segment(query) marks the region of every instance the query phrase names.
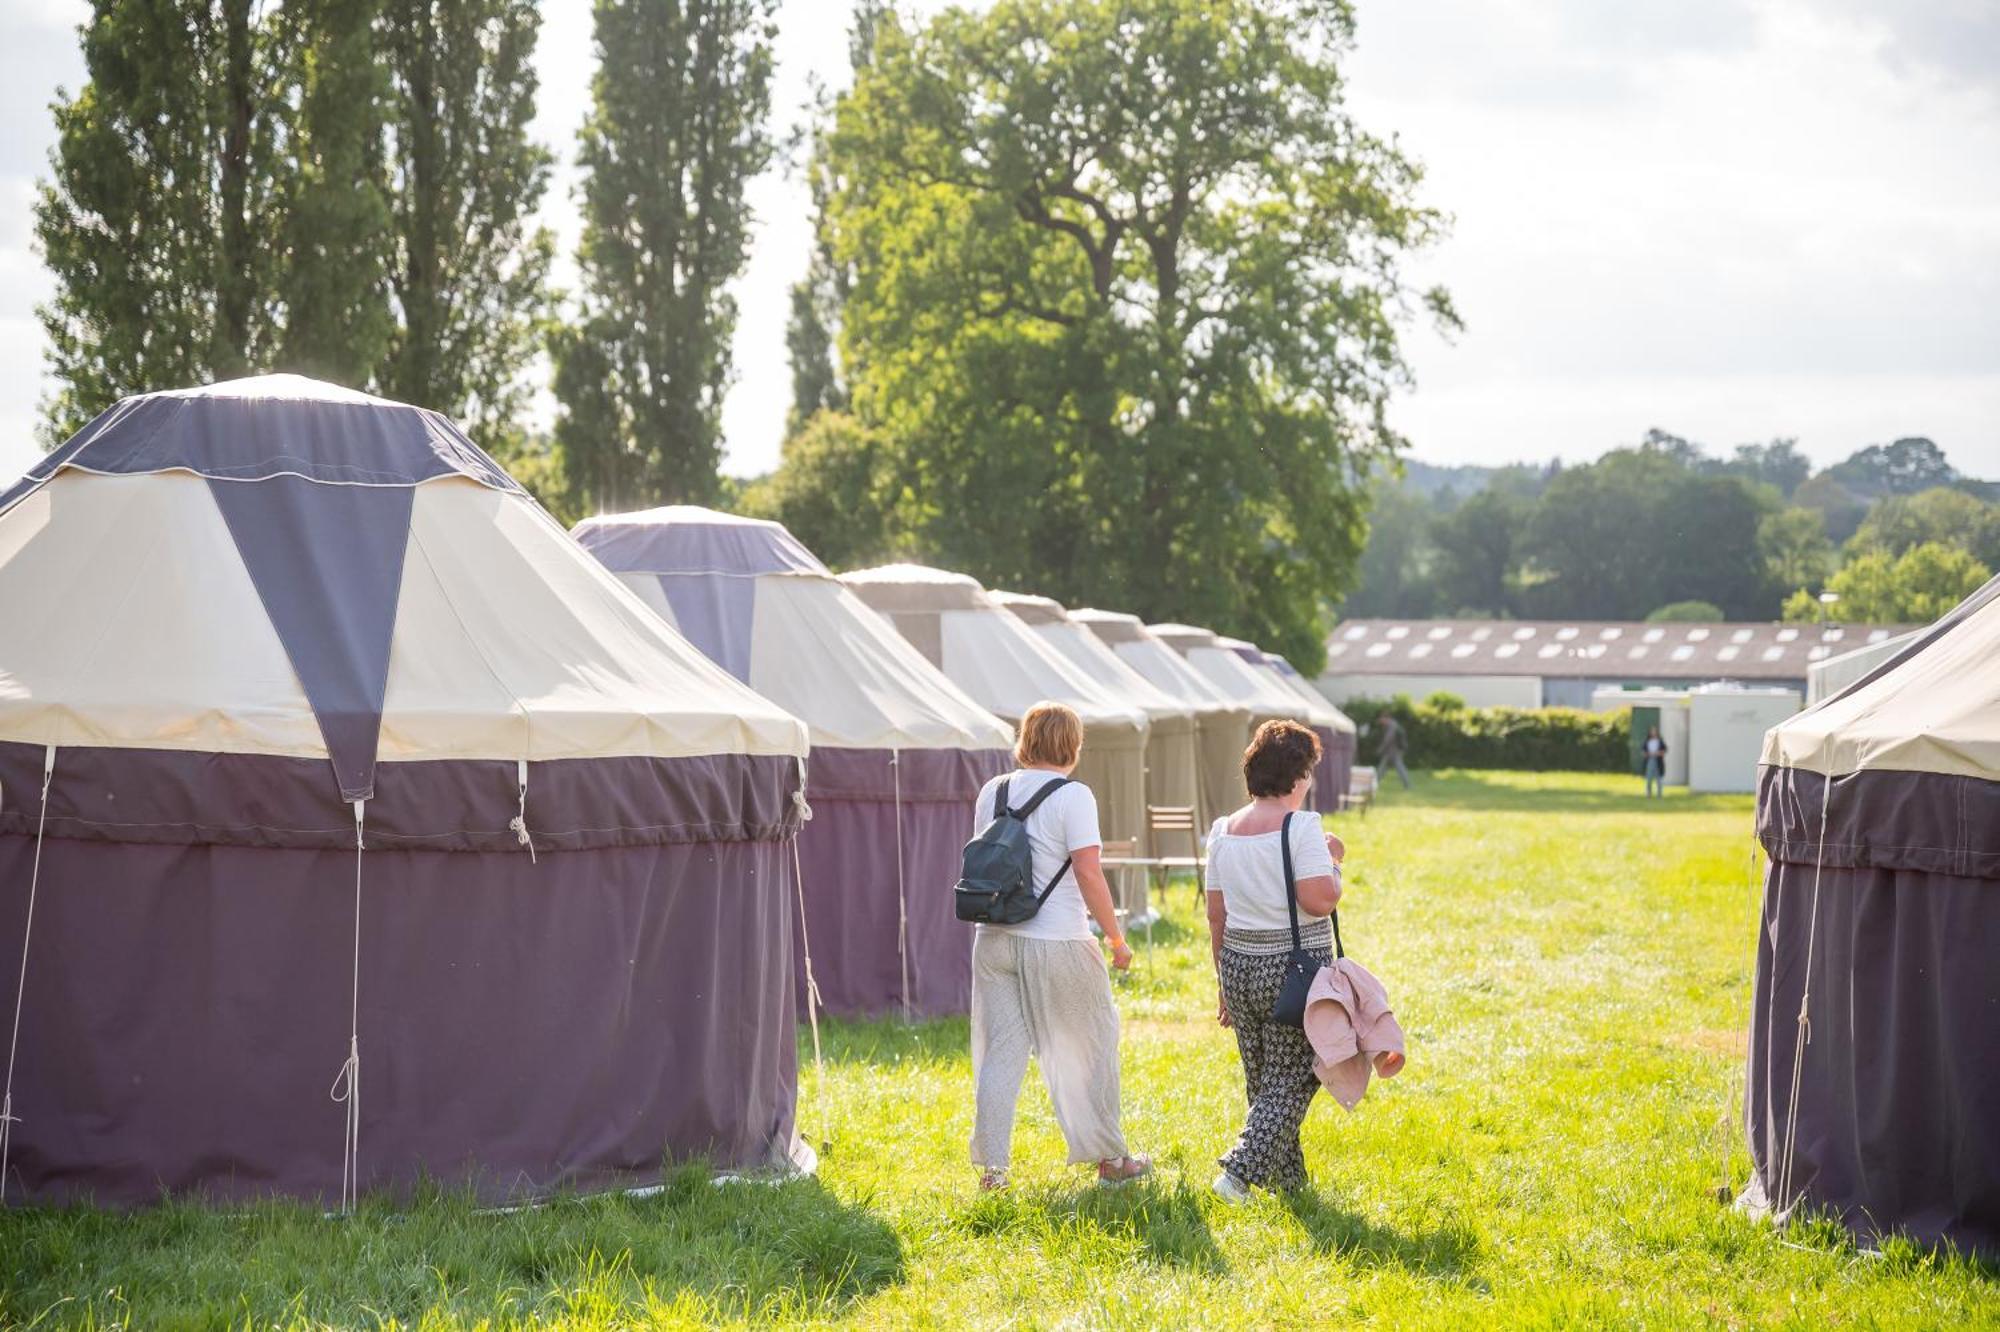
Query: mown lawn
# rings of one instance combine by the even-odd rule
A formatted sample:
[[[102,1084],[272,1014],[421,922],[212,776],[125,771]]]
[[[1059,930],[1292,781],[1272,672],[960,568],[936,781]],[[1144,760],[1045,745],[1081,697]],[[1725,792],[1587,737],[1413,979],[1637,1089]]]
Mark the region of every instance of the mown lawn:
[[[828,1024],[823,1077],[805,1072],[801,1125],[823,1150],[820,1178],[778,1186],[712,1185],[699,1169],[676,1170],[655,1197],[569,1200],[529,1213],[482,1215],[452,1196],[331,1221],[296,1206],[227,1213],[178,1204],[137,1215],[31,1211],[0,1214],[0,1325],[154,1329],[227,1327],[622,1328],[770,1319],[897,1326],[1253,1327],[1369,1323],[1382,1326],[1957,1327],[2000,1325],[2000,1272],[1895,1242],[1865,1255],[1829,1226],[1775,1233],[1717,1203],[1748,1171],[1736,1123],[1756,905],[1747,797],[1640,800],[1636,780],[1570,775],[1437,773],[1340,828],[1351,844],[1344,928],[1351,951],[1385,978],[1411,1038],[1410,1069],[1348,1115],[1322,1097],[1307,1127],[1314,1192],[1230,1209],[1206,1193],[1214,1161],[1236,1127],[1242,1097],[1230,1037],[1213,1023],[1213,984],[1191,891],[1179,889],[1134,976],[1122,984],[1128,1133],[1161,1166],[1154,1184],[1106,1194],[1067,1168],[1039,1086],[1024,1097],[1013,1192],[980,1198],[965,1158],[971,1106],[964,1022]]]

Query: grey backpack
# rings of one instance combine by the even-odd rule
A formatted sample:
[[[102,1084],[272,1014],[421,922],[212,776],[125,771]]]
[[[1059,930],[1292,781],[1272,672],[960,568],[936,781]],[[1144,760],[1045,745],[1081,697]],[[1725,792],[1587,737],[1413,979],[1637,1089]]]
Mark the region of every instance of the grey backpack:
[[[995,816],[963,850],[961,877],[954,889],[957,919],[978,923],[1017,924],[1032,918],[1072,866],[1067,858],[1045,888],[1037,893],[1034,884],[1031,847],[1026,821],[1049,795],[1072,780],[1067,778],[1058,778],[1045,784],[1018,810],[1008,806],[1008,780],[1003,780],[995,793]]]

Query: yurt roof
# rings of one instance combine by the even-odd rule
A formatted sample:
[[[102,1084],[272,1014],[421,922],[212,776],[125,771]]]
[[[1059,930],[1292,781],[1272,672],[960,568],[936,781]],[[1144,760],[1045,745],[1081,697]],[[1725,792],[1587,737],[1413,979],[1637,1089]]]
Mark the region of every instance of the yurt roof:
[[[581,543],[623,579],[635,594],[732,673],[809,724],[814,747],[890,749],[1005,749],[1012,745],[1012,732],[841,583],[783,525],[694,506],[666,506],[637,513],[587,519],[574,532]]]
[[[1150,681],[1097,638],[1087,627],[1072,620],[1059,603],[1049,598],[994,592],[994,599],[1017,616],[1068,662],[1097,681],[1117,699],[1138,707],[1154,720],[1170,717],[1189,718],[1196,709]]]
[[[1242,643],[1254,656],[1245,656],[1245,660],[1275,680],[1280,689],[1299,700],[1305,707],[1311,724],[1330,728],[1335,731],[1353,733],[1357,729],[1351,719],[1311,686],[1297,670],[1283,657],[1265,651],[1247,643]],[[1221,640],[1232,647],[1241,640]]]
[[[1146,714],[1136,705],[1120,700],[1095,679],[1078,669],[990,596],[976,580],[966,576],[906,563],[841,575],[841,579],[868,605],[890,618],[914,641],[929,642],[925,650],[953,682],[998,716],[1012,721],[1038,700],[1059,701],[1073,708],[1088,725],[1128,727],[1143,734],[1148,725]]]
[[[1209,680],[1191,667],[1182,655],[1157,637],[1138,616],[1086,607],[1070,613],[1074,621],[1086,627],[1117,654],[1119,659],[1164,691],[1193,707],[1198,712],[1247,712],[1246,704],[1224,697]]]
[[[1187,625],[1167,624],[1151,626],[1153,633],[1183,655],[1191,668],[1204,677],[1219,695],[1255,712],[1301,720],[1309,718],[1306,704],[1278,682],[1273,673],[1255,667],[1243,656],[1243,648],[1255,652],[1255,647],[1241,640],[1224,639],[1211,631]]]
[[[1915,639],[1904,651],[1840,692],[1772,728],[1765,737],[1761,762],[1834,776],[1869,770],[1925,772],[2000,780],[2000,577],[1996,577]]]
[[[669,574],[709,573],[742,576],[788,573],[831,577],[830,571],[780,523],[737,515],[694,505],[673,505],[614,515],[600,515],[582,520],[572,534],[613,572]]]
[[[121,747],[330,758],[348,799],[372,789],[375,761],[804,753],[805,728],[667,630],[450,422],[439,414],[291,376],[269,376],[196,390],[140,395],[108,409],[7,494],[0,522],[0,739],[48,745]]]

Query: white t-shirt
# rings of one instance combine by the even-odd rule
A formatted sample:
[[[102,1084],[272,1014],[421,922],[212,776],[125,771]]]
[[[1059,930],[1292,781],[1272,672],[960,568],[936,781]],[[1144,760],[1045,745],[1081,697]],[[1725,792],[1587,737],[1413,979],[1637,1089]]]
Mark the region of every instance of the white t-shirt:
[[[1034,880],[1038,894],[1076,850],[1102,845],[1096,800],[1088,785],[1074,780],[1053,793],[1027,818]],[[1048,940],[1088,940],[1093,938],[1086,908],[1072,867],[1030,920],[1014,925],[980,925],[977,929],[1002,931],[1021,937]],[[1017,810],[1059,774],[1042,770],[1018,770],[987,782],[976,801],[974,835],[993,819],[996,791],[1003,780],[1009,782],[1008,804]]]
[[[1226,832],[1230,817],[1217,818],[1207,838],[1206,890],[1224,894],[1228,928],[1250,930],[1283,930],[1289,927],[1279,830],[1254,835],[1237,835]],[[1320,815],[1307,810],[1292,815],[1290,830],[1295,882],[1338,873],[1327,847]],[[1301,904],[1299,911],[1300,925],[1325,918],[1311,913]]]

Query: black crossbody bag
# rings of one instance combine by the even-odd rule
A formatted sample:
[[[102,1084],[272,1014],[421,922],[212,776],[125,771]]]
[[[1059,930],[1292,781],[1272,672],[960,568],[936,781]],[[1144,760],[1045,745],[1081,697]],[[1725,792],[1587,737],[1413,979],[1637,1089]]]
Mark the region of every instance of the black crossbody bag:
[[[1287,812],[1281,823],[1281,851],[1292,946],[1286,961],[1284,977],[1270,1017],[1274,1023],[1302,1028],[1310,989],[1321,965],[1303,948],[1299,926],[1295,876],[1289,837],[1289,826],[1293,815]],[[1344,958],[1336,906],[1330,917],[1337,958]]]

